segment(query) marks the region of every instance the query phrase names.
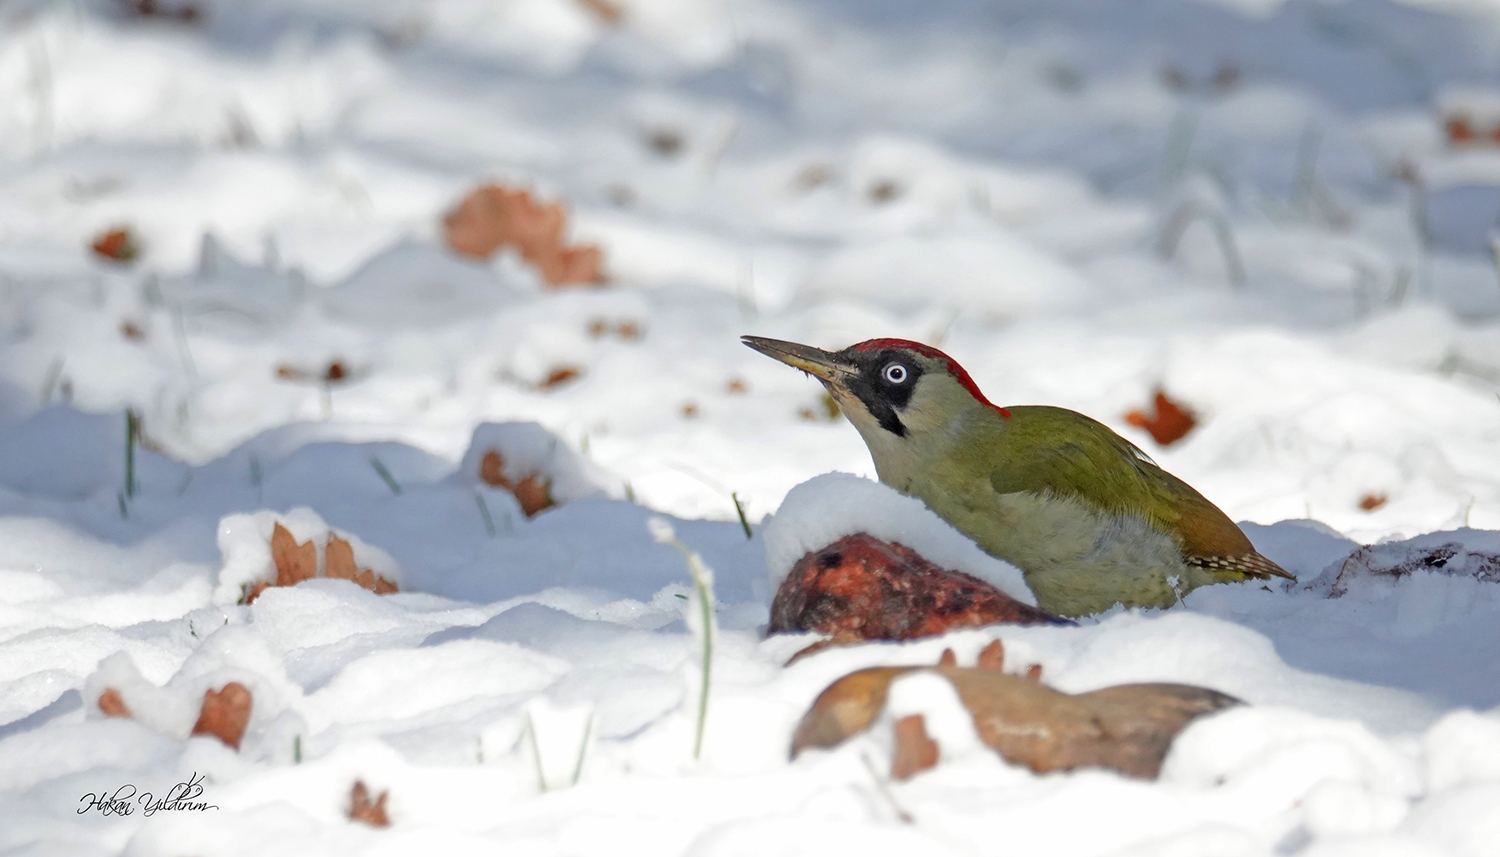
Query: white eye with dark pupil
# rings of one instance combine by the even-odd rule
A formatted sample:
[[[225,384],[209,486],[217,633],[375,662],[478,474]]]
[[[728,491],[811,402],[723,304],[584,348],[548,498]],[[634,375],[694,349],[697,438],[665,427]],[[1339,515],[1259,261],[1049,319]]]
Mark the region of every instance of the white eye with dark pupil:
[[[890,363],[883,371],[883,375],[886,381],[893,384],[902,384],[908,379],[908,370],[904,365],[897,363]]]

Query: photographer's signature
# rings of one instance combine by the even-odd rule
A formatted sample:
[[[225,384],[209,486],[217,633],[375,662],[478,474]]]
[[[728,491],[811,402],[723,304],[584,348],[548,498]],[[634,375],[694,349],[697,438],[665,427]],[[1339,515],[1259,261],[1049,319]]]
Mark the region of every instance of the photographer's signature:
[[[194,772],[187,781],[176,784],[162,797],[157,797],[151,792],[139,792],[133,784],[124,784],[111,791],[89,792],[80,799],[81,806],[77,810],[77,815],[95,811],[105,816],[129,816],[139,809],[144,817],[150,817],[158,812],[205,811],[219,807],[202,800],[204,775]]]

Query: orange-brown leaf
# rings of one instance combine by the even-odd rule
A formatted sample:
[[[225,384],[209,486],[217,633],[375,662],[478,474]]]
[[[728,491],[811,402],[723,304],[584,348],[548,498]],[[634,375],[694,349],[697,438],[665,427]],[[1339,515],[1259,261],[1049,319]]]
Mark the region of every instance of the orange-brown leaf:
[[[549,390],[581,377],[583,370],[572,366],[558,366],[549,371],[548,375],[537,384],[538,390]]]
[[[500,185],[486,185],[473,190],[443,220],[447,244],[456,252],[476,258],[487,258],[504,246],[514,247],[524,259],[537,268],[546,284],[553,287],[571,284],[598,284],[604,281],[602,250],[594,245],[568,246],[565,240],[566,215],[560,203],[539,203],[528,191],[508,188]]]
[[[325,548],[325,574],[326,578],[354,580],[357,569],[352,548],[349,542],[331,533]]]
[[[1163,390],[1158,389],[1155,394],[1152,414],[1147,414],[1140,410],[1133,410],[1126,414],[1125,418],[1128,423],[1148,431],[1157,443],[1163,446],[1170,445],[1187,435],[1196,426],[1196,418],[1192,413],[1168,397]]]
[[[524,514],[531,517],[543,510],[554,507],[556,503],[550,492],[551,482],[542,478],[538,473],[532,473],[514,481],[507,477],[504,471],[504,459],[497,451],[489,449],[481,459],[479,476],[482,481],[489,485],[509,491],[517,500]]]
[[[134,260],[139,254],[139,244],[129,229],[124,227],[119,227],[105,231],[97,236],[91,244],[92,251],[100,257],[119,262],[128,262]]]
[[[245,605],[252,604],[255,600],[263,591],[271,586],[271,582],[262,580],[254,583],[247,588],[238,603]]]
[[[895,723],[895,749],[891,774],[894,779],[905,780],[936,765],[939,758],[939,747],[925,731],[925,722],[922,715],[914,714],[898,719]]]
[[[1003,671],[1004,663],[1004,650],[1001,639],[996,639],[984,647],[978,655],[976,666],[981,669],[988,669],[998,671]]]
[[[527,517],[531,517],[546,509],[556,505],[554,500],[550,493],[550,481],[544,481],[535,472],[524,477],[510,489],[516,498]]]
[[[311,540],[298,545],[293,536],[279,521],[275,526],[271,541],[272,558],[277,570],[276,586],[291,586],[315,576],[317,569],[317,548]]]
[[[1448,142],[1453,145],[1468,145],[1477,142],[1479,136],[1467,118],[1462,116],[1452,116],[1445,121],[1445,129]]]
[[[820,693],[795,730],[791,750],[792,759],[808,748],[831,748],[873,726],[884,709],[892,680],[916,672],[932,672],[950,681],[972,719],[979,738],[1006,760],[1040,773],[1088,767],[1108,767],[1130,776],[1154,780],[1175,736],[1193,719],[1238,704],[1238,700],[1207,688],[1168,684],[1139,684],[1114,686],[1076,695],[1065,694],[1034,681],[990,669],[939,666],[866,668],[841,677]],[[897,721],[897,753],[892,775],[918,771],[936,761],[938,747],[929,745],[924,723]]]
[[[624,13],[621,7],[610,0],[577,0],[581,5],[603,23],[610,26],[617,26],[623,21]]]
[[[132,714],[119,691],[112,687],[108,687],[100,695],[97,700],[97,706],[104,715],[111,717],[129,718]]]
[[[1359,502],[1359,508],[1365,511],[1372,511],[1381,507],[1387,503],[1388,499],[1387,495],[1383,494],[1375,494],[1366,494]]]
[[[372,801],[370,789],[361,780],[355,782],[352,788],[348,816],[351,821],[359,821],[374,827],[388,827],[390,823],[385,805],[390,791],[383,791]]]
[[[192,735],[214,735],[231,748],[238,749],[251,713],[252,695],[246,686],[238,682],[230,682],[219,690],[208,689],[205,693],[199,717],[192,730]]]

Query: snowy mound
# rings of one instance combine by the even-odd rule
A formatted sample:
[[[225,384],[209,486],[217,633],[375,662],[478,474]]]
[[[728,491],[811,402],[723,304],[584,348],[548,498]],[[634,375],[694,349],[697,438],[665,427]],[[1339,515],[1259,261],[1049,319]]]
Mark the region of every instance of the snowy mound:
[[[900,493],[883,484],[846,473],[828,473],[793,487],[764,531],[766,562],[773,594],[799,559],[841,538],[863,532],[885,541],[901,543],[942,568],[963,572],[990,583],[1017,600],[1035,606],[1035,597],[1017,568],[986,553],[915,498]]]
[[[581,456],[559,438],[536,422],[484,423],[475,428],[470,444],[453,478],[464,482],[480,484],[484,457],[493,451],[502,457],[505,476],[510,480],[519,481],[534,473],[547,483],[550,496],[558,503],[566,503],[583,498],[611,493],[618,482],[601,468]]]
[[[370,260],[345,281],[325,291],[323,295],[327,307],[336,317],[377,328],[399,328],[449,324],[485,315],[514,300],[514,292],[503,284],[488,267],[458,258],[435,247],[403,241]]]
[[[299,544],[311,541],[316,546],[321,570],[330,536],[337,536],[350,544],[357,568],[370,569],[375,574],[399,586],[402,580],[398,564],[390,555],[353,535],[332,529],[316,512],[301,506],[284,513],[265,511],[225,516],[219,524],[217,539],[224,560],[213,599],[219,604],[232,604],[239,600],[247,589],[257,582],[276,580],[277,572],[271,549],[271,540],[277,523],[285,527]]]

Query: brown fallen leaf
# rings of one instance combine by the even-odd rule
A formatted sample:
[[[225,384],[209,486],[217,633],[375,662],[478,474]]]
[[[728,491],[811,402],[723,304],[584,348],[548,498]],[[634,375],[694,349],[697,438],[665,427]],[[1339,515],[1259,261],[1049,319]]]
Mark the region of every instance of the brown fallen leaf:
[[[695,402],[689,401],[681,405],[680,412],[683,418],[688,419],[696,418],[699,414],[699,408]]]
[[[550,390],[581,377],[583,370],[572,366],[560,366],[552,369],[535,387],[539,390]]]
[[[201,11],[196,5],[189,3],[184,3],[169,5],[163,5],[154,0],[134,0],[126,3],[126,7],[140,17],[144,17],[173,20],[183,23],[192,23],[198,20]]]
[[[120,329],[121,335],[126,339],[135,342],[145,341],[146,335],[142,329],[133,322],[127,320],[122,323]]]
[[[238,750],[251,713],[252,695],[246,686],[238,682],[230,682],[217,691],[210,689],[205,692],[199,717],[192,730],[191,735],[213,735],[232,748]]]
[[[796,728],[791,747],[792,759],[808,747],[830,748],[871,727],[885,706],[891,682],[900,676],[927,670],[949,679],[972,718],[978,737],[1008,761],[1041,773],[1085,767],[1107,767],[1137,778],[1154,779],[1175,736],[1194,718],[1242,703],[1232,697],[1206,688],[1164,683],[1122,685],[1071,696],[1034,681],[988,669],[941,666],[933,667],[877,667],[858,670],[835,681],[819,695]]]
[[[801,557],[779,586],[772,605],[768,633],[816,632],[858,640],[903,640],[939,634],[955,628],[1005,623],[1048,624],[1062,621],[1044,611],[1011,598],[991,584],[964,573],[942,569],[901,544],[885,542],[861,532]]]
[[[1140,410],[1132,410],[1126,414],[1125,419],[1131,425],[1144,429],[1149,432],[1157,443],[1163,446],[1169,445],[1183,438],[1196,426],[1196,419],[1193,414],[1168,397],[1163,390],[1158,389],[1155,393],[1153,403],[1153,411],[1150,415]]]
[[[91,249],[97,256],[117,262],[129,262],[135,260],[140,252],[140,245],[128,227],[117,227],[99,234],[91,244]]]
[[[939,760],[939,745],[926,733],[924,717],[918,713],[898,719],[894,724],[895,746],[891,775],[893,779],[904,780],[935,766]]]
[[[1471,145],[1479,141],[1479,135],[1466,116],[1451,116],[1446,119],[1444,124],[1447,140],[1450,145],[1458,146]]]
[[[726,393],[733,395],[740,395],[748,392],[748,384],[741,378],[736,377],[730,379],[726,384]]]
[[[1388,500],[1387,494],[1366,494],[1360,501],[1358,505],[1361,510],[1368,511],[1372,511],[1385,505]]]
[[[832,167],[826,164],[818,163],[811,163],[799,170],[793,181],[794,188],[803,192],[807,192],[823,185],[831,183],[835,177],[835,173]]]
[[[389,791],[383,791],[372,802],[370,789],[359,779],[352,787],[348,817],[351,821],[359,821],[374,827],[388,827],[390,823],[386,808]]]
[[[275,586],[291,586],[315,576],[318,568],[316,546],[311,539],[299,545],[293,535],[278,521],[274,528],[271,540],[271,549],[272,559],[277,571]]]
[[[976,663],[976,668],[1003,671],[1004,665],[1004,648],[1001,639],[995,639],[984,647],[979,654]]]
[[[605,282],[602,250],[594,245],[567,246],[564,238],[566,216],[560,203],[539,203],[528,191],[508,188],[500,185],[485,185],[473,190],[443,220],[447,245],[456,252],[476,258],[487,259],[503,246],[514,247],[526,261],[536,267],[547,285],[553,287],[572,284],[595,285]]]
[[[509,491],[516,499],[527,517],[531,517],[544,510],[558,505],[550,492],[551,482],[536,472],[528,474],[517,480],[512,480],[505,474],[503,457],[496,450],[488,450],[481,460],[479,478],[486,484]]]
[[[285,364],[278,365],[275,370],[275,377],[281,380],[330,386],[354,380],[355,372],[340,359],[333,359],[324,368],[308,369]]]
[[[248,605],[253,603],[265,589],[269,588],[272,584],[271,582],[262,580],[251,584],[242,584],[241,591],[241,595],[237,603],[239,605]]]
[[[100,695],[97,700],[97,705],[102,714],[108,717],[130,718],[132,714],[119,691],[112,687],[108,687]]]
[[[663,157],[673,157],[681,151],[684,145],[684,139],[681,133],[669,128],[659,128],[648,132],[645,136],[646,143],[655,153]]]
[[[609,26],[619,26],[624,18],[623,8],[610,0],[576,0],[580,5],[592,14],[602,23]]]
[[[352,544],[338,536],[330,535],[325,548],[325,574],[326,578],[353,580],[358,570],[353,553]]]
[[[870,201],[880,205],[893,201],[902,194],[902,188],[896,181],[887,179],[878,182],[870,186],[867,192]]]
[[[325,549],[324,567],[326,578],[349,580],[378,595],[388,594],[398,591],[397,585],[377,574],[370,569],[361,569],[357,567],[351,543],[336,535],[330,534]]]

